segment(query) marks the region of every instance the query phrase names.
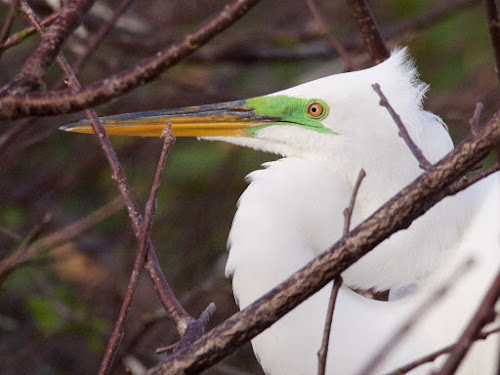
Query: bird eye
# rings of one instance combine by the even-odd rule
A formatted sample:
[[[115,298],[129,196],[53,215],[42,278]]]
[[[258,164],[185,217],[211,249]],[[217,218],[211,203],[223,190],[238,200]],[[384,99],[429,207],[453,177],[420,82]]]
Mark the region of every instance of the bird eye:
[[[312,117],[316,118],[321,116],[322,115],[324,111],[323,107],[320,103],[317,102],[311,103],[308,108],[308,114]]]

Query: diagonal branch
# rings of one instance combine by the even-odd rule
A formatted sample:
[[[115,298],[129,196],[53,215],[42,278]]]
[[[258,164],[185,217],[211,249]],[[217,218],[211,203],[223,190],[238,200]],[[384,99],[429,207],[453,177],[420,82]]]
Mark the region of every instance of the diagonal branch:
[[[163,145],[149,199],[146,206],[145,219],[143,227],[143,232],[139,240],[139,245],[126,293],[123,300],[122,305],[107,346],[105,354],[100,367],[99,374],[103,375],[108,373],[111,367],[114,356],[124,334],[125,325],[132,302],[133,297],[146,256],[148,249],[149,236],[153,221],[154,214],[156,210],[158,192],[169,151],[175,142],[175,138],[171,133],[169,128],[166,134]]]
[[[418,306],[412,313],[404,324],[390,337],[386,341],[370,359],[359,373],[359,375],[367,375],[372,374],[377,367],[397,346],[419,320],[441,301],[452,287],[456,286],[456,281],[472,268],[474,262],[472,258],[468,258],[455,269],[453,273]]]
[[[0,98],[12,94],[25,92],[35,87],[39,82],[49,67],[57,56],[63,44],[72,31],[80,24],[83,17],[86,12],[92,5],[95,0],[75,0],[68,3],[61,11],[59,16],[54,22],[46,33],[38,47],[26,61],[18,74],[0,90]]]
[[[0,43],[0,53],[24,41],[27,37],[31,36],[37,33],[35,26],[30,26],[25,29],[20,31],[13,34],[9,37],[2,43]],[[41,23],[44,27],[50,24],[59,16],[60,11],[52,13],[41,21]]]
[[[173,66],[183,58],[190,55],[218,34],[225,30],[248,12],[260,0],[233,0],[217,14],[192,32],[185,35],[180,41],[173,45],[163,49],[129,69],[97,82],[75,92],[60,90],[43,93],[18,94],[5,96],[0,98],[0,118],[16,118],[24,116],[59,114],[80,110],[102,104],[154,79],[169,67]]]
[[[180,334],[184,333],[189,324],[193,320],[175,297],[169,285],[164,276],[155,253],[141,215],[137,202],[134,198],[122,167],[102,125],[94,109],[86,109],[86,114],[90,121],[98,140],[113,171],[113,176],[122,195],[125,200],[136,238],[140,244],[145,241],[146,257],[137,255],[128,292],[122,306],[121,312],[104,359],[98,374],[104,375],[109,372],[116,349],[121,337],[121,331],[126,320],[135,286],[139,275],[136,268],[142,269],[143,264],[149,273],[161,302],[168,314],[174,321]],[[67,77],[67,85],[73,89],[79,89],[80,85],[74,73],[63,55],[59,53],[57,57],[58,62]],[[46,32],[26,0],[21,0],[21,9],[42,35]],[[171,144],[172,138],[167,136],[164,149],[160,163],[166,160],[166,152]],[[150,200],[149,220],[152,220],[152,208],[155,203],[155,199]],[[159,183],[161,175],[161,169],[159,166],[155,180]],[[158,186],[153,186],[152,197],[157,192]]]
[[[496,5],[495,0],[485,0],[486,16],[487,20],[487,24],[493,49],[495,61],[495,69],[497,76],[500,84],[500,22]]]
[[[115,199],[98,209],[86,217],[74,223],[70,224],[56,232],[31,245],[21,252],[17,251],[0,261],[0,284],[15,268],[37,256],[44,250],[58,246],[77,237],[82,233],[92,228],[99,222],[114,214],[123,208],[123,204],[119,199]]]
[[[488,292],[481,302],[477,311],[450,354],[440,371],[433,373],[437,375],[453,375],[467,353],[471,346],[478,336],[483,327],[494,319],[495,315],[495,305],[500,297],[500,273],[499,271]]]
[[[18,11],[18,6],[19,0],[12,0],[10,7],[9,14],[0,34],[0,44],[3,44],[7,38],[10,32],[11,28],[13,24]]]
[[[316,292],[386,238],[398,230],[407,228],[414,220],[443,198],[439,193],[484,158],[500,141],[500,112],[499,110],[475,136],[470,136],[455,149],[392,198],[366,220],[330,248],[282,283],[249,306],[213,329],[187,349],[173,353],[168,362],[159,364],[147,373],[151,374],[182,374],[202,371],[234,351],[244,343],[264,330],[293,308]]]
[[[435,359],[444,354],[449,353],[458,344],[456,343],[445,347],[437,351],[423,357],[417,360],[407,364],[384,375],[402,375],[407,373],[417,367],[423,364],[434,361]],[[500,328],[496,327],[485,331],[476,337],[476,340],[483,340],[487,339],[490,335],[494,334],[498,334],[500,332]]]
[[[375,64],[382,62],[390,57],[390,53],[381,34],[380,30],[376,24],[374,19],[368,6],[364,0],[346,0],[347,4],[350,6],[352,14],[356,20],[366,46],[372,59]]]
[[[379,95],[380,99],[380,105],[385,107],[393,119],[397,126],[399,130],[399,135],[405,142],[419,163],[420,168],[424,170],[429,170],[432,164],[426,159],[421,150],[414,142],[410,136],[405,126],[400,117],[393,108],[386,97],[381,90],[380,85],[376,83],[372,85],[373,90]]]

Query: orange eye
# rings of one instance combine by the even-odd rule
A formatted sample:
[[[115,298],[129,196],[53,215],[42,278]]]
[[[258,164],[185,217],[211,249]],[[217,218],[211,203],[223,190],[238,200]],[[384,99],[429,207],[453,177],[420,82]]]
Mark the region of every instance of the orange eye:
[[[308,108],[308,114],[311,116],[316,118],[321,116],[322,115],[324,111],[323,107],[320,103],[317,102],[311,103]]]

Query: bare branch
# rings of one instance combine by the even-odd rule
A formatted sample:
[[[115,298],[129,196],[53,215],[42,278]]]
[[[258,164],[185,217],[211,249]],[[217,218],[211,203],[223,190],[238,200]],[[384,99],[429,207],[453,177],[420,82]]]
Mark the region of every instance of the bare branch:
[[[35,243],[27,248],[22,252],[15,252],[0,261],[0,281],[2,281],[17,267],[36,256],[46,249],[55,247],[73,239],[92,228],[101,221],[113,215],[123,208],[123,204],[119,198],[115,199],[95,211],[86,217],[78,221],[67,226]]]
[[[474,263],[473,259],[468,258],[457,267],[452,274],[417,307],[402,326],[388,339],[370,359],[359,373],[359,375],[370,375],[376,368],[401,341],[422,317],[426,314],[442,300],[452,287],[456,285],[456,281],[472,268]]]
[[[359,189],[361,185],[362,181],[366,175],[365,169],[361,169],[358,175],[356,182],[354,186],[353,191],[349,205],[343,212],[344,216],[344,221],[343,236],[346,236],[350,229],[351,222],[352,216],[354,209],[355,202]]]
[[[330,45],[334,51],[336,51],[341,57],[345,63],[349,71],[353,71],[357,69],[352,60],[345,50],[341,43],[332,35],[329,33],[324,21],[318,10],[314,0],[307,0],[307,4],[310,10],[317,25],[319,31]]]
[[[84,109],[104,103],[136,87],[152,80],[162,73],[165,69],[176,64],[183,58],[190,55],[215,36],[230,26],[244,15],[251,8],[260,0],[233,0],[212,18],[192,32],[187,34],[177,43],[158,52],[137,64],[133,68],[126,70],[74,92],[63,90],[53,91],[41,94],[37,93],[8,95],[0,98],[0,118],[12,118],[24,116],[58,114]]]
[[[477,311],[450,354],[440,371],[433,373],[437,375],[453,375],[467,353],[473,343],[476,339],[483,327],[494,319],[495,315],[495,305],[500,296],[500,273],[499,271],[496,277],[486,295],[481,302]]]
[[[497,76],[500,84],[500,22],[496,5],[495,0],[485,0],[486,15],[487,19],[487,23],[495,59],[495,69]]]
[[[420,168],[424,170],[429,170],[432,164],[426,159],[421,150],[414,142],[410,136],[405,126],[400,117],[393,108],[381,90],[380,86],[377,82],[371,86],[378,95],[379,95],[380,99],[380,105],[385,107],[393,119],[397,126],[399,130],[399,135],[405,142],[419,163]]]
[[[304,300],[309,297],[395,231],[408,227],[412,221],[423,214],[431,206],[437,203],[441,197],[438,193],[461,176],[489,153],[500,141],[500,112],[499,110],[475,136],[470,136],[430,169],[397,194],[367,219],[339,241],[285,281],[240,312],[235,314],[220,325],[211,330],[187,349],[173,353],[168,362],[159,364],[150,370],[149,374],[168,374],[191,373],[205,369],[231,353],[248,340],[254,337]]]
[[[342,277],[339,276],[334,279],[334,283],[331,294],[327,311],[327,315],[324,326],[322,342],[318,355],[318,375],[324,375],[326,370],[326,364],[329,347],[330,336],[331,328],[337,295],[340,288],[343,282]],[[343,236],[346,236],[350,229],[351,220],[357,195],[362,181],[366,175],[365,169],[361,169],[356,180],[348,207],[343,211],[344,217],[344,221]]]
[[[133,295],[135,291],[139,276],[144,264],[148,248],[149,235],[153,221],[154,214],[156,210],[156,205],[158,192],[169,151],[175,142],[175,138],[171,133],[169,127],[166,133],[153,184],[148,202],[146,206],[145,220],[142,233],[139,241],[139,245],[126,293],[123,300],[118,317],[116,321],[111,335],[98,373],[102,375],[109,373],[116,350],[123,336],[126,321],[132,302]]]
[[[90,41],[85,51],[82,55],[78,57],[77,61],[73,64],[73,71],[77,74],[93,52],[97,49],[98,46],[104,38],[110,31],[120,17],[125,11],[133,0],[122,0],[115,9],[112,17],[100,27],[98,31]]]
[[[390,52],[385,43],[378,27],[376,24],[374,19],[368,6],[364,0],[345,0],[351,9],[351,11],[358,24],[359,29],[363,37],[365,44],[374,63],[377,64],[385,60],[390,57]]]
[[[33,35],[37,33],[36,27],[32,26],[19,32],[12,34],[5,42],[0,44],[0,53],[22,42],[28,37]],[[51,24],[59,15],[61,11],[57,11],[48,16],[41,21],[42,26],[47,26]]]
[[[324,375],[326,372],[327,355],[328,355],[330,336],[331,328],[335,306],[336,301],[339,289],[342,286],[343,280],[341,276],[339,276],[334,279],[334,283],[332,287],[332,291],[330,297],[323,333],[322,343],[319,351],[318,352],[318,375]]]
[[[9,14],[0,34],[0,44],[3,44],[7,38],[9,34],[15,18],[17,14],[18,10],[17,8],[18,6],[19,0],[12,0],[10,7]]]
[[[480,121],[480,116],[484,108],[484,107],[483,103],[479,102],[477,103],[476,104],[475,109],[472,117],[469,121],[470,128],[471,130],[471,134],[476,134],[480,126],[479,119]]]
[[[417,367],[423,364],[433,361],[440,356],[449,352],[454,349],[457,344],[455,343],[423,357],[417,360],[407,364],[385,375],[402,375],[407,373]],[[492,334],[497,334],[500,332],[500,328],[498,326],[497,328],[491,329],[481,333],[481,334],[476,337],[476,340],[484,340]]]
[[[19,93],[27,91],[38,85],[41,79],[58,54],[62,45],[69,35],[81,22],[82,18],[85,13],[92,5],[95,0],[76,0],[68,3],[61,11],[59,17],[55,20],[37,48],[33,53],[26,61],[18,74],[0,90],[0,98],[15,93]]]

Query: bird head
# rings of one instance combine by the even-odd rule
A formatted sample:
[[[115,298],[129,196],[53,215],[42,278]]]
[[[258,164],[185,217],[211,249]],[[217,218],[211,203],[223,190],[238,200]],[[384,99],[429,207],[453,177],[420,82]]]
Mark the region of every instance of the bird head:
[[[390,158],[396,148],[406,148],[393,121],[385,109],[379,105],[379,98],[372,88],[372,84],[379,83],[392,105],[406,123],[410,134],[415,142],[424,149],[424,153],[432,161],[442,157],[441,142],[449,142],[449,137],[440,135],[436,137],[431,133],[444,131],[438,118],[422,110],[421,105],[427,86],[416,78],[416,70],[408,58],[406,48],[394,52],[387,61],[368,69],[329,76],[269,95],[230,102],[116,115],[100,118],[109,135],[159,137],[169,124],[175,137],[196,137],[212,140],[219,140],[285,156],[294,156],[328,160],[348,161],[351,169],[357,171],[367,163],[382,158]],[[60,128],[66,131],[85,133],[93,133],[89,121],[85,120]],[[426,144],[422,145],[420,139],[426,139]],[[413,159],[407,149],[408,159]],[[412,166],[419,169],[415,161]]]

